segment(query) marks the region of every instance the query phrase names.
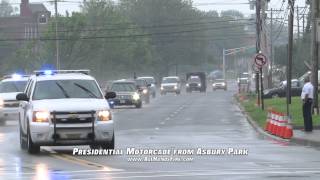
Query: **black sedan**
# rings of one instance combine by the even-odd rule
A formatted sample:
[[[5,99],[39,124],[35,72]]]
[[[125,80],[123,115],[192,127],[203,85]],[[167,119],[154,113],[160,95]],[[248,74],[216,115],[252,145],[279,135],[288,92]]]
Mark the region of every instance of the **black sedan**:
[[[264,98],[271,98],[282,97],[286,97],[286,81],[282,81],[279,86],[275,88],[269,89],[264,90],[263,95]],[[291,96],[300,96],[302,91],[303,83],[296,79],[294,79],[292,80],[291,89]]]

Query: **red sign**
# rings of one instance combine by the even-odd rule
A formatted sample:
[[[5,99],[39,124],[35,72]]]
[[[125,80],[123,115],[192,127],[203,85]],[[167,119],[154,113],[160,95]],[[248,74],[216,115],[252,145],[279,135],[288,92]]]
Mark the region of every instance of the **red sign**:
[[[267,58],[264,54],[260,53],[256,55],[254,61],[255,59],[255,62],[256,66],[260,67],[264,66],[267,62]]]

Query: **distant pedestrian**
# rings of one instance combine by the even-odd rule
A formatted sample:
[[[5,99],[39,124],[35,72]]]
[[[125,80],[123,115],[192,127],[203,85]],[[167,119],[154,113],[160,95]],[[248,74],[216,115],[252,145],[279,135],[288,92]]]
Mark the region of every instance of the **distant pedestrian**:
[[[310,81],[310,77],[306,77],[304,81],[305,81],[305,83],[302,90],[301,97],[301,98],[303,102],[303,111],[304,125],[304,129],[306,132],[310,132],[313,130],[312,117],[312,109],[313,97],[314,87]]]

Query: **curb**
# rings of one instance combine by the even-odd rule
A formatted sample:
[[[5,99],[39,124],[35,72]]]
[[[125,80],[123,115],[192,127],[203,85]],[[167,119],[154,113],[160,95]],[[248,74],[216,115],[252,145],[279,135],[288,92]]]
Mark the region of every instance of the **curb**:
[[[244,107],[238,102],[236,98],[234,98],[235,103],[239,108],[241,111],[241,112],[246,118],[249,123],[254,129],[257,132],[265,137],[268,137],[278,141],[280,141],[288,143],[288,142],[296,144],[305,146],[320,147],[320,141],[316,141],[304,139],[302,138],[292,137],[290,140],[281,138],[270,134],[264,131],[249,115],[244,109]]]
[[[240,103],[235,99],[234,100],[236,104],[239,108],[240,109],[242,114],[244,115],[246,119],[249,123],[254,129],[257,132],[265,137],[268,137],[278,141],[287,142],[285,143],[290,142],[290,140],[284,139],[270,134],[266,132],[254,121],[244,109]]]

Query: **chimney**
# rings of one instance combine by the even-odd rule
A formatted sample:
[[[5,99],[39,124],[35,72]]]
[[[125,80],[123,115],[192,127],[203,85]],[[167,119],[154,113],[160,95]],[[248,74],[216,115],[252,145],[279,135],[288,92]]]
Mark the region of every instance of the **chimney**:
[[[29,0],[21,0],[20,9],[20,16],[25,17],[33,16],[32,15],[31,10],[29,8]]]

